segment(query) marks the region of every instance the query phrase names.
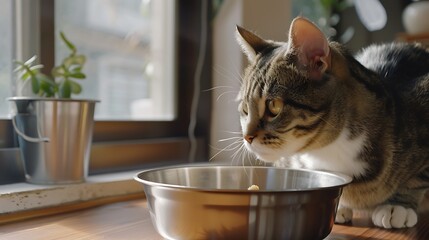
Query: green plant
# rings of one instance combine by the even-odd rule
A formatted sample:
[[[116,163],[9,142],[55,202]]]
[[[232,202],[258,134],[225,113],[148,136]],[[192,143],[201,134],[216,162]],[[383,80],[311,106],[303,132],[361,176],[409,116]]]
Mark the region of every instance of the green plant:
[[[44,67],[42,64],[34,64],[38,56],[34,56],[25,62],[15,61],[15,64],[19,66],[14,71],[18,73],[18,78],[24,81],[24,85],[31,81],[32,92],[42,97],[48,97],[71,98],[71,94],[77,94],[81,93],[82,89],[81,85],[75,80],[82,80],[86,78],[86,76],[82,71],[84,65],[86,61],[85,55],[77,54],[77,49],[66,37],[63,32],[60,32],[60,37],[70,51],[69,55],[63,59],[59,65],[54,67],[51,71],[51,76],[48,76],[39,71]]]

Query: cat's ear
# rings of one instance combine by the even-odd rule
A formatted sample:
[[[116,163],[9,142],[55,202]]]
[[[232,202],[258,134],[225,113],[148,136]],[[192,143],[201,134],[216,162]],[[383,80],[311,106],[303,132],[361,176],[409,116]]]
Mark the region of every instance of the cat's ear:
[[[236,38],[243,51],[247,56],[250,62],[253,62],[257,54],[264,50],[270,44],[255,34],[237,25],[236,30]]]
[[[295,51],[298,55],[298,59],[299,63],[303,69],[307,70],[310,78],[315,79],[321,79],[326,70],[330,68],[331,62],[329,43],[325,36],[317,26],[305,18],[301,17],[297,17],[292,21],[289,32],[289,51]]]

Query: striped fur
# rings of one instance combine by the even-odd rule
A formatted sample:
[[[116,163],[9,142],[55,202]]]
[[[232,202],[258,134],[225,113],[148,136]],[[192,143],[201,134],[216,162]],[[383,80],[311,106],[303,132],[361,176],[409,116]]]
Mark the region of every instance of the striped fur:
[[[281,166],[293,166],[342,172],[353,177],[353,182],[345,188],[341,200],[338,222],[350,221],[349,209],[375,209],[373,216],[374,223],[381,227],[411,227],[418,221],[415,212],[429,182],[429,52],[421,46],[408,44],[395,43],[371,46],[361,51],[357,56],[353,56],[340,44],[319,38],[321,33],[316,27],[301,17],[292,23],[288,42],[276,42],[262,39],[242,28],[238,28],[238,38],[250,62],[244,74],[242,86],[239,95],[239,105],[240,119],[246,148],[260,159]],[[273,114],[269,107],[275,99],[281,99],[283,104],[280,114]],[[386,221],[381,215],[398,208],[407,210],[397,211],[400,216],[390,217],[401,221]],[[308,37],[300,37],[302,27],[310,28],[315,33]],[[329,47],[328,51],[320,42],[325,40]],[[311,41],[317,42],[314,47]]]

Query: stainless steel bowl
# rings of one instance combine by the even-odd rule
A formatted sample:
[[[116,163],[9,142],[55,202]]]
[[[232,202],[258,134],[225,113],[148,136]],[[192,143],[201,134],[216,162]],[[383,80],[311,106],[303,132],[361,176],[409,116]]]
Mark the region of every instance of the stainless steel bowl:
[[[136,175],[135,179],[143,184],[154,226],[163,237],[169,239],[321,239],[325,237],[331,232],[338,203],[343,187],[351,181],[351,177],[327,172],[266,167],[223,166],[207,165],[186,165],[166,168],[161,168],[144,171]],[[250,191],[246,189],[254,184],[259,185],[260,191]]]

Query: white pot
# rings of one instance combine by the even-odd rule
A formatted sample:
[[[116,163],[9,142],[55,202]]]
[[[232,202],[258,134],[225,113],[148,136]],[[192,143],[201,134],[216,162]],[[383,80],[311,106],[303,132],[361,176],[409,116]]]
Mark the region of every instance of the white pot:
[[[404,10],[402,16],[403,24],[406,32],[410,34],[414,34],[429,33],[429,1],[420,1],[418,2],[414,2],[408,5]]]

